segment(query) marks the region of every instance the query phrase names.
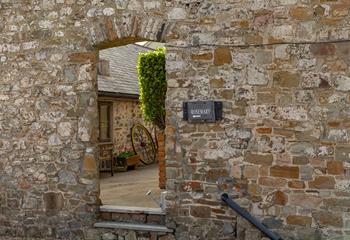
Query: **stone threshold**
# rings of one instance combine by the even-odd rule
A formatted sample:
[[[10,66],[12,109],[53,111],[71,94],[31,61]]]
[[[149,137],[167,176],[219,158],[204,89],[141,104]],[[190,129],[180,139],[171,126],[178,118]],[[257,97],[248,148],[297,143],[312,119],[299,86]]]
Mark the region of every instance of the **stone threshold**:
[[[138,214],[159,215],[165,215],[165,212],[160,208],[152,208],[134,207],[119,206],[111,205],[103,205],[101,206],[100,207],[100,212],[106,212],[119,213]]]
[[[104,228],[115,229],[132,230],[137,231],[156,232],[171,233],[174,231],[173,230],[168,228],[165,226],[153,224],[144,224],[130,223],[118,222],[106,221],[102,221],[94,224],[95,229],[96,228]]]

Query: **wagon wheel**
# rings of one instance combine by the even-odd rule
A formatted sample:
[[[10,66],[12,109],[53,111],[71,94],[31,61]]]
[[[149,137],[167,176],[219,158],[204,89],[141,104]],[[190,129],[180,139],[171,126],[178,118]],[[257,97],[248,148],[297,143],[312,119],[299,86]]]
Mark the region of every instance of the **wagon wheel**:
[[[150,133],[149,132],[143,125],[139,124],[135,124],[131,129],[131,136],[132,144],[134,152],[140,156],[140,157],[141,162],[147,165],[155,162],[156,156],[156,150],[154,142]]]

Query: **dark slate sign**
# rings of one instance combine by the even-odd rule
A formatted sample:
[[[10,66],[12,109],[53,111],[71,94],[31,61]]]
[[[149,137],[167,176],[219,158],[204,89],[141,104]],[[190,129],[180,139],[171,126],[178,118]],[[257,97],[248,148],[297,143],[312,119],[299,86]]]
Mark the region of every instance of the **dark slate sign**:
[[[184,120],[186,120],[191,123],[203,123],[207,122],[208,123],[215,122],[216,120],[220,120],[222,117],[222,102],[206,101],[197,101],[193,102],[185,102],[183,105],[183,116]]]

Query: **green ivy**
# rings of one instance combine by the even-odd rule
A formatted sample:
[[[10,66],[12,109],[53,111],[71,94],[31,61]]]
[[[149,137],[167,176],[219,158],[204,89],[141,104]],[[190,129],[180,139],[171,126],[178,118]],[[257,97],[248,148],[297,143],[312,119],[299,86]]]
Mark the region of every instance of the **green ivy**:
[[[161,129],[165,129],[165,101],[167,85],[166,82],[165,59],[165,48],[159,48],[152,52],[143,53],[139,53],[137,67],[139,83],[141,108],[142,113],[145,120],[154,124]]]

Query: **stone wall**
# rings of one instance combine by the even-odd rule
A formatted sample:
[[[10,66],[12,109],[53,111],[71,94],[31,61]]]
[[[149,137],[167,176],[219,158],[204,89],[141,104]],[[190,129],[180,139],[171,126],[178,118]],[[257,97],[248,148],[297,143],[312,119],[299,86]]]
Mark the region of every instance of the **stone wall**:
[[[168,127],[168,154],[175,154],[175,158],[167,158],[168,190],[173,190],[173,194],[179,197],[178,223],[190,219],[184,227],[183,232],[188,231],[192,234],[199,234],[194,226],[201,221],[211,226],[207,232],[201,231],[202,239],[208,238],[212,232],[223,230],[221,222],[217,227],[213,218],[229,224],[232,220],[225,208],[217,202],[218,192],[228,191],[255,216],[260,217],[266,225],[278,231],[287,239],[321,239],[344,235],[349,235],[347,223],[349,219],[347,203],[350,199],[349,159],[349,110],[350,105],[349,82],[349,43],[327,43],[322,44],[288,44],[251,48],[220,48],[201,50],[195,50],[187,55],[184,61],[196,60],[185,71],[195,68],[209,84],[192,83],[188,88],[180,90],[190,95],[194,92],[193,99],[197,98],[201,90],[207,94],[203,99],[221,99],[224,103],[224,120],[218,124],[187,124],[168,117],[175,127]],[[179,127],[179,135],[174,134]],[[291,229],[299,230],[291,233]],[[219,188],[215,187],[218,180]]]
[[[140,39],[161,40],[167,28],[164,18],[158,11],[158,5],[148,5],[147,14],[143,9],[143,3],[134,0],[129,3],[122,1],[54,0],[22,1],[0,0],[0,73],[0,173],[0,235],[11,238],[66,239],[84,239],[90,237],[90,231],[98,218],[99,192],[99,184],[96,158],[98,129],[97,108],[97,73],[96,68],[98,49],[102,47],[122,45]]]
[[[126,1],[52,0],[22,1],[0,0],[0,132],[0,236],[68,239],[91,238],[92,224],[96,221],[99,191],[95,157],[97,138],[97,104],[96,69],[97,49],[107,47],[121,45],[143,39],[167,42],[167,77],[168,81],[166,145],[167,205],[167,226],[175,229],[175,239],[257,239],[256,231],[245,224],[218,201],[218,194],[224,190],[237,198],[240,204],[288,239],[329,239],[333,237],[350,235],[348,207],[349,197],[349,51],[349,0],[220,0],[210,1],[196,0],[132,0]],[[192,124],[182,121],[182,101],[203,99],[223,100],[224,104],[224,120],[214,124]]]
[[[218,201],[218,194],[223,191],[229,192],[243,206],[286,239],[329,239],[350,235],[348,205],[350,198],[349,183],[349,106],[350,102],[349,41],[349,1],[282,1],[217,1],[213,3],[190,3],[183,8],[196,13],[190,17],[196,21],[188,21],[179,28],[187,33],[186,44],[182,39],[168,44],[168,54],[167,143],[167,181],[168,197],[172,218],[177,225],[176,239],[186,239],[194,235],[201,239],[230,238],[233,234],[239,239],[260,239],[248,229],[239,230],[239,220]],[[189,124],[181,120],[181,101],[214,99],[224,101],[224,119],[216,124]]]
[[[113,102],[113,141],[116,151],[119,152],[123,151],[124,147],[128,149],[132,149],[131,134],[130,130],[133,125],[137,123],[144,124],[141,113],[140,108],[139,102],[136,100],[118,100]]]

